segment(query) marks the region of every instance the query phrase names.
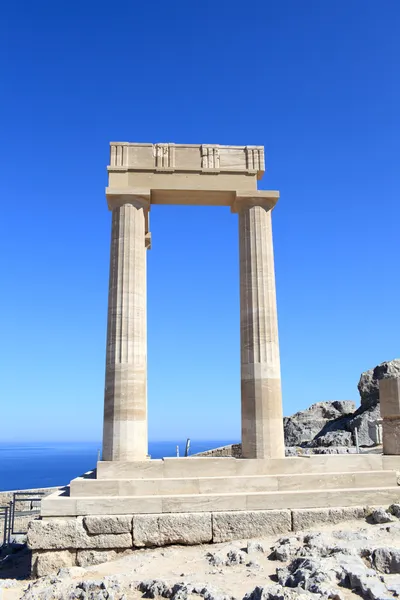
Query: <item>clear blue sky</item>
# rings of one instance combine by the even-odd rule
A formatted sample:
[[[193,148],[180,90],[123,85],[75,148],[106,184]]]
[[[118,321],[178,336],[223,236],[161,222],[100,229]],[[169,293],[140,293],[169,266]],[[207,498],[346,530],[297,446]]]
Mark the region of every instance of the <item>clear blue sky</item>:
[[[356,385],[361,371],[399,355],[400,91],[400,2],[396,0],[228,0],[120,1],[6,2],[2,9],[0,114],[2,137],[0,152],[2,198],[0,347],[2,440],[96,440],[101,437],[104,371],[110,223],[104,192],[110,140],[265,145],[267,170],[260,187],[281,190],[281,199],[273,215],[284,403],[285,415],[322,400],[358,398]],[[227,208],[153,207],[151,217],[153,247],[148,255],[149,412],[151,440],[240,438],[240,377],[237,218]]]

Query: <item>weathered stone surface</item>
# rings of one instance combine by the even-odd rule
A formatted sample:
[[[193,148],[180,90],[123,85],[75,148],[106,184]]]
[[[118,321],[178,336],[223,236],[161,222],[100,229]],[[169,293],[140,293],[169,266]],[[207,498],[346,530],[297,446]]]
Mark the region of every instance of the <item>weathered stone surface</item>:
[[[312,528],[319,524],[324,524],[337,523],[350,520],[364,518],[366,514],[365,507],[347,507],[345,508],[326,508],[304,509],[293,509],[292,513],[293,531],[299,531]]]
[[[357,449],[353,446],[315,446],[314,444],[315,440],[309,443],[308,447],[285,447],[285,453],[286,457],[297,456],[307,456],[327,454],[357,454]]]
[[[232,566],[240,564],[245,564],[248,560],[247,554],[238,549],[235,548],[230,550],[227,553],[226,566]]]
[[[375,549],[372,559],[373,565],[377,570],[383,573],[392,574],[396,574],[400,573],[400,549],[396,548],[390,548],[384,547]]]
[[[305,443],[311,442],[318,434],[323,434],[325,429],[328,425],[333,426],[334,423],[355,411],[355,404],[351,401],[336,401],[332,402],[322,402],[314,404],[306,410],[298,412],[292,416],[284,418],[285,446],[300,446]],[[345,428],[345,426],[341,427],[337,422],[337,429]]]
[[[310,444],[311,447],[348,447],[353,446],[352,432],[346,431],[330,431],[323,435],[319,436],[314,439]]]
[[[212,539],[211,513],[168,513],[164,514],[147,515],[143,514],[134,516],[133,521],[133,543],[135,547],[158,546],[162,546],[170,544],[185,544],[190,545],[210,542]]]
[[[385,418],[382,425],[383,441],[383,451],[385,455],[400,455],[400,419],[396,419],[390,420]]]
[[[374,523],[378,524],[382,524],[390,522],[394,520],[394,517],[386,510],[382,507],[378,507],[377,509],[373,510],[369,518],[370,518],[371,522]]]
[[[137,587],[138,590],[143,593],[144,597],[148,598],[152,598],[161,597],[167,598],[171,596],[171,587],[163,581],[154,579],[156,580],[144,580],[140,582]]]
[[[291,529],[291,515],[289,510],[272,510],[268,511],[261,511],[225,512],[213,513],[212,521],[213,533],[213,542],[219,542],[230,541],[236,539],[257,538],[270,535],[289,532]]]
[[[395,516],[399,518],[400,518],[400,504],[396,503],[393,503],[389,508],[389,512]]]
[[[338,572],[342,585],[360,592],[362,597],[372,600],[389,600],[390,596],[387,588],[383,582],[375,576],[376,574],[374,570],[367,567],[360,557],[349,556],[341,557],[337,557],[341,571]]]
[[[132,523],[133,517],[125,515],[115,516],[104,516],[85,516],[83,519],[83,523],[89,534],[107,534],[132,533]]]
[[[354,433],[355,428],[357,428],[358,434],[359,445],[367,447],[375,445],[375,432],[371,430],[376,427],[376,423],[380,418],[380,406],[377,404],[366,409],[362,406],[356,411],[352,417],[348,420],[347,427]]]
[[[88,600],[121,600],[126,597],[123,593],[122,585],[116,576],[108,576],[104,577],[100,580],[84,579],[74,580],[61,573],[62,576],[45,576],[29,584],[24,591],[21,600],[71,600],[75,599]],[[71,568],[71,576],[77,574],[78,567]]]
[[[101,549],[99,550],[78,550],[76,558],[76,564],[81,567],[85,567],[97,565],[105,562],[109,562],[128,555],[135,551],[132,549],[122,550],[124,549],[117,550]]]
[[[60,551],[34,551],[32,558],[32,571],[37,577],[41,577],[48,575],[56,574],[60,568],[67,567],[73,567],[76,563],[76,550],[62,550]]]
[[[247,542],[247,554],[264,553],[265,551],[265,546],[262,542],[254,540],[252,540]]]
[[[232,444],[216,448],[198,453],[193,454],[192,456],[217,457],[229,457],[231,456],[237,458],[242,458],[242,450],[241,443],[236,444]]]
[[[303,543],[302,537],[298,536],[289,536],[280,538],[276,544],[272,549],[272,557],[276,560],[283,562],[290,560],[297,556],[299,552],[303,547]]]
[[[132,547],[132,535],[129,533],[90,535],[83,526],[82,517],[68,520],[59,519],[39,520],[31,521],[28,530],[28,546],[34,550],[48,550],[100,548],[127,548]]]
[[[324,590],[330,585],[332,585],[333,575],[329,570],[329,566],[326,561],[322,561],[317,558],[310,558],[296,558],[287,566],[282,568],[278,568],[276,573],[278,580],[281,585],[286,587],[306,590],[312,593],[316,593],[324,596]]]
[[[394,360],[384,362],[378,365],[374,368],[362,373],[358,384],[358,388],[361,398],[361,404],[364,409],[370,408],[379,402],[379,380],[392,377],[400,377],[400,359],[392,359]]]
[[[145,580],[138,583],[137,588],[145,598],[159,598],[157,597],[169,598],[173,600],[185,600],[194,594],[198,595],[206,600],[232,600],[232,598],[208,584],[203,584],[177,583],[170,585],[163,581],[154,579],[155,580]]]
[[[312,600],[317,597],[313,594],[309,594],[303,590],[300,595],[297,590],[295,590],[283,587],[280,585],[270,585],[268,586],[257,586],[250,592],[244,596],[243,600],[300,600]],[[339,600],[339,596],[335,599]]]

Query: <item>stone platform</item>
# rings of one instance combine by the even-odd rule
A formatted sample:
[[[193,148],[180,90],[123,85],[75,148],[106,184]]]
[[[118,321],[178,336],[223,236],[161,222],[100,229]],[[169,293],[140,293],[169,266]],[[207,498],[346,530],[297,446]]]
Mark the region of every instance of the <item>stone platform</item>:
[[[34,563],[38,572],[51,566],[54,571],[59,566],[109,560],[136,548],[177,544],[196,544],[229,541],[298,531],[320,523],[333,523],[367,516],[370,507],[381,505],[387,506],[400,501],[400,489],[397,482],[400,469],[400,457],[377,455],[322,455],[300,458],[271,459],[199,458],[173,458],[133,462],[99,462],[96,470],[73,480],[68,488],[42,500],[41,519],[31,522],[28,532],[28,543],[34,553]]]
[[[259,460],[227,458],[170,458],[133,462],[98,462],[97,471],[72,480],[69,489],[51,495],[42,501],[41,517],[75,517],[89,515],[117,515],[241,511],[369,505],[396,502],[400,497],[400,490],[397,484],[397,473],[400,469],[400,457],[377,455],[323,455],[300,458],[270,459]]]

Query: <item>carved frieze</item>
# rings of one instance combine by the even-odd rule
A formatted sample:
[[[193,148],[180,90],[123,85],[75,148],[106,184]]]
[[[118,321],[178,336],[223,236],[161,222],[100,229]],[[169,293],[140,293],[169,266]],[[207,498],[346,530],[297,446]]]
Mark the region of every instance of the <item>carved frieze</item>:
[[[201,145],[201,169],[206,170],[211,169],[215,171],[220,169],[220,154],[219,147],[215,145]]]
[[[175,144],[154,144],[154,150],[155,166],[157,170],[166,171],[170,171],[174,170],[175,166]]]

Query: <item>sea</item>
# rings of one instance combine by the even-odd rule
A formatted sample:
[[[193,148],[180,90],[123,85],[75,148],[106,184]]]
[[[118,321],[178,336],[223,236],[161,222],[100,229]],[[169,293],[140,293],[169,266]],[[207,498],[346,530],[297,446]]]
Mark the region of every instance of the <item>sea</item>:
[[[33,488],[60,486],[69,484],[70,480],[94,468],[99,456],[101,444],[97,442],[74,443],[49,442],[43,443],[33,442],[31,443],[0,443],[0,491],[22,490]],[[177,447],[178,445],[180,457],[185,455],[186,440],[182,442],[149,442],[149,453],[152,458],[160,458],[177,456]],[[236,442],[231,440],[205,441],[191,439],[189,455]]]

